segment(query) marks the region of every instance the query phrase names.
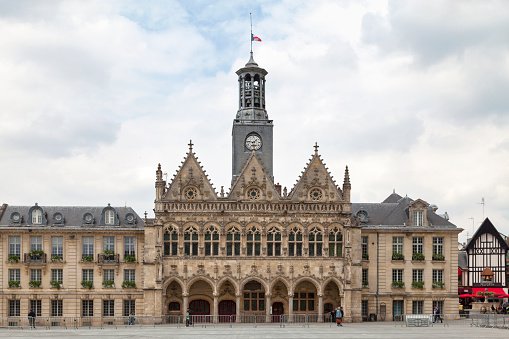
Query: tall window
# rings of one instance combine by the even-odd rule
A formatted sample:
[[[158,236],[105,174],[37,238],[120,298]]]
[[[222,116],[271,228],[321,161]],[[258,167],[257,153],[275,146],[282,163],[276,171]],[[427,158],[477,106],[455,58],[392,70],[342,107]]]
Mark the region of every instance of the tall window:
[[[331,257],[338,256],[342,256],[342,252],[343,238],[341,231],[336,227],[330,231],[329,234],[329,256]]]
[[[362,258],[365,259],[369,259],[368,248],[368,238],[367,236],[363,236],[362,235],[361,240]]]
[[[413,237],[413,254],[420,253],[422,254],[423,252],[423,237]]]
[[[288,241],[289,241],[289,256],[302,256],[303,240],[303,238],[302,233],[300,229],[296,227],[294,227],[294,228],[290,230]]]
[[[20,256],[20,248],[21,244],[20,240],[20,236],[9,236],[9,255],[16,255]]]
[[[252,281],[247,283],[244,287],[244,311],[265,311],[265,293],[263,292],[261,284],[257,282]]]
[[[178,252],[178,233],[177,231],[174,227],[170,226],[166,229],[164,236],[164,255],[168,255],[177,256]]]
[[[393,253],[398,253],[403,254],[403,237],[393,237],[393,241],[392,248]]]
[[[135,237],[124,237],[124,257],[126,256],[130,256],[135,257]]]
[[[115,222],[114,215],[114,211],[110,209],[109,209],[105,211],[105,224],[108,225],[114,225],[114,220]]]
[[[124,269],[124,281],[132,282],[135,283],[135,269]]]
[[[114,315],[114,300],[103,300],[103,316],[106,317],[113,317]]]
[[[367,287],[368,285],[368,269],[362,269],[362,283],[363,287]]]
[[[412,272],[412,281],[415,282],[423,282],[423,270],[421,269],[414,269]]]
[[[240,236],[240,232],[236,227],[232,227],[228,230],[227,234],[226,245],[227,256],[239,256],[240,254],[240,247],[241,241]]]
[[[31,236],[30,239],[30,249],[33,250],[37,250],[41,251],[42,249],[42,236]]]
[[[20,282],[20,269],[9,269],[9,281],[15,281]]]
[[[135,315],[135,300],[123,300],[123,316],[129,316],[131,313],[132,311]]]
[[[443,283],[443,270],[433,270],[432,273],[433,283]]]
[[[51,281],[62,283],[63,281],[63,269],[52,269],[51,272]]]
[[[104,270],[103,271],[103,282],[110,282],[114,284],[114,278],[115,274],[114,273],[114,269],[106,269]]]
[[[303,292],[299,293],[294,293],[293,304],[293,311],[314,311],[315,307],[315,293],[306,293]]]
[[[433,255],[443,255],[444,251],[443,250],[443,246],[444,238],[442,237],[433,237]]]
[[[433,300],[433,309],[434,311],[435,307],[439,307],[439,312],[440,310],[439,314],[443,314],[443,306],[444,302],[443,300],[439,301],[437,300]]]
[[[19,317],[20,315],[20,300],[18,299],[16,300],[9,300],[9,316],[12,317]]]
[[[42,211],[39,209],[34,209],[32,212],[32,224],[42,224]]]
[[[32,309],[36,315],[37,317],[41,317],[41,309],[42,307],[41,300],[30,300],[30,309]]]
[[[260,256],[261,252],[261,235],[260,231],[255,228],[257,227],[253,227],[248,230],[247,235],[247,255],[250,256]]]
[[[217,229],[215,227],[211,226],[206,230],[205,235],[205,255],[208,256],[214,255],[215,256],[219,255],[219,233]]]
[[[82,272],[82,280],[85,281],[93,282],[93,269],[83,269]]]
[[[309,233],[308,239],[309,247],[309,256],[322,256],[323,238],[322,232],[316,227],[314,227]]]
[[[414,226],[423,226],[423,211],[413,211],[413,222]]]
[[[93,300],[82,300],[82,316],[85,317],[93,317]]]
[[[392,281],[395,282],[403,282],[403,270],[401,269],[393,269],[392,272]]]
[[[267,255],[270,256],[280,256],[281,254],[281,232],[275,227],[271,227],[273,228],[270,228],[267,234]]]
[[[57,256],[61,258],[63,258],[63,237],[61,236],[53,236],[52,238],[51,236],[52,242],[52,257]]]
[[[88,237],[88,236],[82,238],[83,248],[83,256],[93,256],[94,254],[94,237]]]
[[[42,278],[42,270],[40,269],[31,269],[30,272],[30,281],[36,281],[41,282]]]
[[[368,315],[368,300],[362,300],[361,303],[361,316],[363,317],[367,317]]]
[[[194,256],[198,255],[198,232],[195,227],[191,226],[192,227],[188,227],[184,234],[184,254]]]
[[[414,301],[416,300],[414,300],[412,304],[412,313],[415,314],[423,314],[423,303],[425,303],[421,300]]]
[[[107,236],[103,237],[103,251],[115,251],[115,237],[110,236]]]
[[[63,304],[62,300],[51,300],[51,316],[54,317],[62,317],[63,315]]]

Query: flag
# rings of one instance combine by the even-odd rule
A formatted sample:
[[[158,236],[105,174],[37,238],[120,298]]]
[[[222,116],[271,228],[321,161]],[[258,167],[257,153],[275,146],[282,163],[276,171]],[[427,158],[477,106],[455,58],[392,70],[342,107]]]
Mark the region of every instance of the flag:
[[[259,37],[255,36],[252,34],[251,35],[251,41],[256,41],[260,42],[262,41]]]

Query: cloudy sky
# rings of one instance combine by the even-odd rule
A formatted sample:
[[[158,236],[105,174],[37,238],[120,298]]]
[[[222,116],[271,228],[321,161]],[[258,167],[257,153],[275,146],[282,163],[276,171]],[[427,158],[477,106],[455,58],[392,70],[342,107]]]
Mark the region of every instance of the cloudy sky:
[[[0,202],[14,205],[130,205],[141,215],[153,210],[155,170],[159,162],[170,179],[185,155],[190,141],[217,190],[229,187],[231,176],[231,130],[237,107],[237,78],[235,72],[249,60],[249,12],[253,13],[254,33],[264,41],[254,44],[255,61],[267,70],[267,111],[274,124],[274,180],[291,189],[313,151],[313,144],[318,141],[321,155],[340,184],[346,164],[350,168],[353,202],[380,202],[395,189],[397,193],[436,204],[440,213],[448,212],[452,222],[465,230],[459,239],[463,241],[483,219],[482,197],[486,201],[484,213],[502,233],[509,234],[509,5],[503,1],[354,1],[240,0],[210,1],[20,1],[0,0]]]

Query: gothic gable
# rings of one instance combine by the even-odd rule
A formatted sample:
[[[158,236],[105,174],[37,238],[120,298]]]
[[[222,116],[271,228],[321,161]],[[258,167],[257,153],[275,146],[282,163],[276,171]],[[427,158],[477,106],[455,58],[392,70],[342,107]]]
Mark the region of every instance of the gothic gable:
[[[339,202],[344,201],[342,191],[336,184],[317,151],[315,149],[315,153],[302,173],[289,195],[289,199],[296,202],[306,201],[309,202]]]
[[[278,201],[280,198],[280,194],[276,189],[271,179],[267,173],[261,161],[253,151],[250,156],[233,185],[229,193],[228,198],[232,200],[255,201]]]
[[[175,175],[163,197],[163,200],[192,201],[210,201],[217,200],[217,195],[205,172],[198,159],[192,151],[192,146],[191,146],[186,158]]]

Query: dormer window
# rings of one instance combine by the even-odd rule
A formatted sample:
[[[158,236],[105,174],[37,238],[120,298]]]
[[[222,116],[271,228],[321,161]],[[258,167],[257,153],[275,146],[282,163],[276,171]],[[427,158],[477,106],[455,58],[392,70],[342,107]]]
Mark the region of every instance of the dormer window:
[[[105,213],[105,224],[108,225],[114,225],[114,214],[113,210],[106,210]]]
[[[423,211],[413,211],[413,225],[416,226],[423,226]]]
[[[119,226],[119,221],[115,210],[109,203],[108,206],[103,209],[101,213],[101,216],[100,225],[102,225],[113,226],[111,225]]]
[[[40,209],[36,209],[32,211],[32,224],[42,224],[42,211]]]

